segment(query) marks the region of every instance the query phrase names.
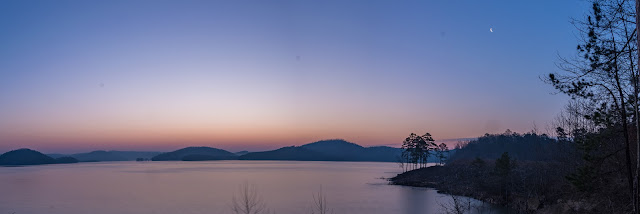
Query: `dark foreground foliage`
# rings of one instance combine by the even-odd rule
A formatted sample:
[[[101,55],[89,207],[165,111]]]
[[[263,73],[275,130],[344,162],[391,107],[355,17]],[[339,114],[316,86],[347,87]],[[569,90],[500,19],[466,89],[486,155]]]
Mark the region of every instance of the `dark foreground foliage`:
[[[559,57],[558,67],[562,71],[549,74],[544,80],[558,91],[573,98],[554,123],[556,138],[531,133],[522,135],[509,132],[498,135],[486,135],[465,145],[451,157],[448,164],[440,168],[421,169],[400,175],[392,180],[397,184],[424,186],[431,186],[447,192],[469,196],[499,204],[503,204],[524,212],[557,213],[640,213],[640,133],[638,129],[640,125],[640,95],[638,53],[636,1],[614,0],[588,0],[592,5],[591,10],[585,16],[571,20],[578,30],[577,56]]]
[[[498,135],[486,135],[461,147],[445,166],[435,166],[406,172],[391,179],[393,184],[436,188],[441,191],[452,194],[467,196],[495,204],[504,205],[524,213],[623,213],[627,211],[624,174],[618,173],[609,173],[609,175],[595,174],[588,170],[603,170],[585,167],[583,157],[584,153],[579,149],[579,145],[571,141],[562,141],[534,133],[522,134],[508,132]],[[587,181],[596,183],[582,184],[593,189],[587,190],[581,189],[578,183]],[[614,165],[607,168],[613,171],[620,167]],[[575,182],[576,178],[584,179],[585,181]],[[602,164],[614,164],[606,161]],[[581,169],[588,172],[581,173]]]

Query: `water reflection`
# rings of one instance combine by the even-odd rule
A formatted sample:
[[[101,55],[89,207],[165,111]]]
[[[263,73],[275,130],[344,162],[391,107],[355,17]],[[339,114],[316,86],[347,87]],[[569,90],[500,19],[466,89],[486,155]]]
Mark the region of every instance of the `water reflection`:
[[[433,201],[432,194],[427,193],[428,189],[422,189],[407,187],[405,191],[401,191],[402,201],[405,203],[403,207],[403,213],[407,214],[426,213],[431,213],[427,211],[432,211],[434,210],[429,210],[429,206],[433,204],[429,203],[424,203],[426,202]]]
[[[210,162],[132,162],[86,163],[63,165],[0,168],[0,188],[3,192],[0,196],[0,211],[19,214],[36,214],[45,213],[58,214],[81,213],[110,214],[115,213],[130,214],[219,213],[231,213],[230,206],[232,196],[245,181],[255,186],[268,208],[276,213],[309,213],[313,200],[313,194],[321,188],[331,209],[337,214],[441,213],[442,209],[437,202],[450,200],[446,196],[431,189],[386,185],[388,182],[380,177],[392,177],[400,171],[397,165],[392,163],[311,162],[281,161],[214,161]]]

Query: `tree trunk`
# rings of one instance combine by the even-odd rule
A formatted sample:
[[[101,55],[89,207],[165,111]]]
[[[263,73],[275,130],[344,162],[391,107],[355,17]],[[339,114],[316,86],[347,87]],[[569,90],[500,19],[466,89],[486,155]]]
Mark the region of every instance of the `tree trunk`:
[[[615,73],[614,78],[616,82],[617,88],[618,93],[620,97],[620,105],[618,109],[620,112],[622,118],[623,134],[625,141],[625,152],[627,165],[628,175],[628,181],[631,195],[632,199],[632,205],[634,205],[634,213],[636,212],[635,201],[634,178],[633,174],[631,157],[630,150],[630,141],[629,137],[628,128],[627,114],[625,104],[624,94],[622,91],[618,69],[617,62],[615,64]],[[614,61],[618,61],[615,58]]]
[[[634,108],[636,132],[636,169],[634,183],[635,181],[634,204],[635,202],[634,211],[636,213],[640,213],[640,209],[637,208],[640,206],[640,186],[637,184],[640,184],[639,176],[640,172],[640,126],[638,115],[638,85],[640,74],[640,0],[635,0],[636,18],[636,30],[637,48],[638,60],[637,64],[638,68],[635,71],[639,74],[634,76],[634,94],[635,104]]]

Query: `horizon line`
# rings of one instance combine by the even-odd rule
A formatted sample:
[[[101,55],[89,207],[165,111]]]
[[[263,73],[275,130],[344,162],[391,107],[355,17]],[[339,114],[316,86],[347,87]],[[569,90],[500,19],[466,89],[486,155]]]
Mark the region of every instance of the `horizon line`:
[[[294,145],[275,145],[271,148],[257,148],[251,149],[248,147],[255,147],[257,146],[242,145],[238,145],[239,148],[229,148],[229,145],[220,146],[200,144],[197,144],[189,146],[180,147],[177,149],[161,149],[157,150],[151,149],[144,149],[142,148],[138,149],[134,148],[128,149],[90,149],[73,151],[59,152],[47,152],[46,149],[36,149],[32,148],[24,147],[2,150],[0,150],[0,154],[20,149],[30,149],[38,151],[45,151],[44,154],[60,154],[64,155],[75,154],[87,153],[99,151],[114,152],[112,151],[127,152],[158,152],[162,153],[169,152],[184,148],[191,147],[209,147],[213,148],[222,149],[234,153],[246,151],[249,152],[256,152],[269,151],[285,147],[296,146],[302,146],[308,144],[322,141],[333,140],[342,140],[362,146],[366,148],[371,147],[378,147],[383,146],[395,148],[400,148],[401,143],[393,143],[369,145],[364,146],[358,143],[353,142],[345,139],[339,138],[332,138],[328,139],[317,140],[312,142]],[[457,138],[439,139],[434,142],[441,142],[452,148],[454,145],[450,144],[455,142],[455,143],[463,141],[469,141],[477,139],[477,137],[472,138]],[[267,145],[261,145],[264,146],[269,146]]]

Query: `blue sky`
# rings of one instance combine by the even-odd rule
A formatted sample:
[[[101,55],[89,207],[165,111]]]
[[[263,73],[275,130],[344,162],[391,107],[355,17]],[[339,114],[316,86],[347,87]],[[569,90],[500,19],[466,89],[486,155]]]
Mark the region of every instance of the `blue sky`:
[[[328,138],[342,138],[364,145],[398,144],[411,132],[431,132],[436,139],[466,138],[508,130],[523,132],[532,130],[534,122],[542,130],[568,100],[565,95],[552,95],[553,89],[538,78],[556,70],[557,55],[570,56],[575,53],[577,31],[569,22],[571,17],[580,18],[587,13],[588,3],[583,1],[4,1],[0,3],[0,83],[0,150],[28,147],[48,151],[107,149],[133,149],[164,150],[190,145],[205,145],[231,149],[261,149],[300,144]]]

